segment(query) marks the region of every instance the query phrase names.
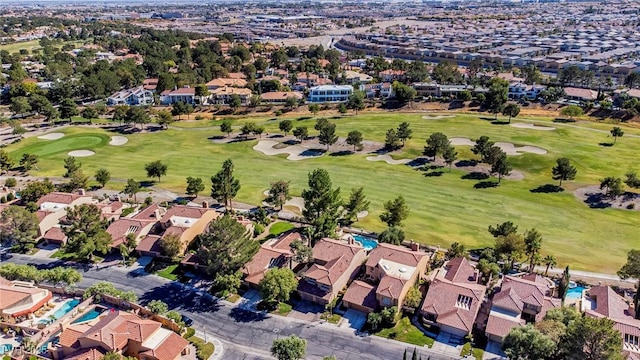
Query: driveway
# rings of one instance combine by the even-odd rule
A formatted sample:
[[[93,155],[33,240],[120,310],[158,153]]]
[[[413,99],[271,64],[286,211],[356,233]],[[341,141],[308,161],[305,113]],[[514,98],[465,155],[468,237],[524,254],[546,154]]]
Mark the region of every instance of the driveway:
[[[493,341],[489,341],[485,349],[485,351],[483,355],[483,360],[493,360],[504,359],[506,360],[507,358],[501,348],[501,345],[498,343]]]
[[[367,314],[363,312],[352,309],[349,309],[344,313],[343,318],[338,327],[345,328],[351,328],[358,331],[365,325],[367,318]]]
[[[54,253],[60,249],[59,245],[53,244],[48,244],[50,245],[46,245],[38,246],[38,250],[33,256],[37,258],[50,258],[50,256]]]
[[[432,348],[434,350],[440,353],[448,355],[452,357],[459,357],[462,345],[457,345],[458,339],[454,337],[450,334],[445,332],[441,332],[436,339]]]
[[[262,299],[258,291],[254,289],[250,289],[244,293],[238,302],[236,307],[242,308],[240,309],[255,311],[257,307],[257,305]]]
[[[324,311],[324,307],[320,305],[307,301],[298,301],[294,306],[292,310],[287,317],[291,318],[311,322],[318,321],[321,315]]]

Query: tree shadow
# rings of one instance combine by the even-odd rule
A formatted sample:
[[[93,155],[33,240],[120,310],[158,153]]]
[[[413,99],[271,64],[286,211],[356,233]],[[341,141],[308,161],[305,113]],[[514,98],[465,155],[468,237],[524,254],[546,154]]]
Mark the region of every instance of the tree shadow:
[[[551,184],[546,184],[530,190],[531,193],[557,193],[564,192],[563,188],[557,185]]]
[[[226,136],[222,135],[215,135],[210,137],[209,136],[208,140],[222,140],[226,138]]]
[[[424,167],[424,165],[430,163],[430,160],[426,158],[422,157],[418,158],[416,158],[405,164],[408,165],[406,166],[417,168],[421,168],[418,170],[422,170],[424,169],[419,167]]]
[[[494,125],[506,125],[510,124],[509,122],[497,120],[491,121],[491,124]]]
[[[146,188],[150,187],[156,184],[156,182],[152,180],[143,180],[139,182],[141,188]]]
[[[245,309],[238,307],[234,307],[231,311],[229,315],[232,318],[237,322],[245,323],[252,322],[257,322],[265,320],[269,316],[264,312],[257,312]]]
[[[354,154],[354,152],[350,150],[341,150],[343,151],[333,152],[328,155],[332,157],[337,157],[349,155]]]
[[[477,183],[474,186],[475,189],[479,189],[494,188],[499,186],[499,183],[494,181],[481,181]]]
[[[382,155],[388,154],[388,153],[392,151],[392,150],[386,147],[382,147],[378,149],[371,152],[371,154]]]
[[[312,119],[312,116],[301,116],[303,117],[299,117],[295,120],[299,121],[302,121]]]
[[[584,202],[591,208],[602,209],[611,207],[610,199],[606,194],[598,193],[589,193],[591,194],[587,194],[586,193],[587,197]]]
[[[288,140],[281,143],[283,144],[292,146],[290,145],[296,145],[300,143],[300,142],[301,141],[292,139],[290,140]]]
[[[267,137],[270,138],[282,138],[285,136],[281,134],[273,134]]]
[[[488,117],[480,116],[479,119],[493,122],[494,120],[495,122],[495,118],[493,117]]]
[[[614,146],[614,143],[601,142],[600,144],[599,142],[599,146],[604,147],[610,147]]]
[[[473,171],[475,172],[471,172],[462,176],[461,175],[461,179],[468,180],[485,180],[489,178],[490,177],[488,174],[481,172]]]
[[[555,123],[572,123],[577,122],[573,119],[557,118],[556,118],[552,121]]]
[[[307,157],[321,156],[327,152],[327,150],[323,149],[307,149],[300,153],[300,156]]]
[[[478,161],[469,159],[470,160],[461,160],[455,163],[454,165],[457,167],[471,167],[476,166],[478,165]]]
[[[426,177],[439,177],[443,175],[444,173],[444,171],[440,171],[442,170],[438,171],[427,172],[423,175]]]

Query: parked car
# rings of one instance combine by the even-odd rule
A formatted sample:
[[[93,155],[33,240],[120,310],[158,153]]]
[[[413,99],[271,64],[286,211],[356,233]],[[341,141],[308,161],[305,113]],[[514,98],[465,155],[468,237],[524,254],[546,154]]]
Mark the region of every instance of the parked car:
[[[184,315],[181,315],[181,318],[182,320],[185,324],[188,327],[192,326],[193,322],[194,321],[190,318]]]

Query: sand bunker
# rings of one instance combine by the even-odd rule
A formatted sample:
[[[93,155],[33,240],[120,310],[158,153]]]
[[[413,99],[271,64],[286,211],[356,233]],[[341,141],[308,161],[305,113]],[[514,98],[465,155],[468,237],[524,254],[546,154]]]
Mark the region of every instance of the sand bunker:
[[[538,147],[529,145],[517,147],[513,143],[501,142],[496,142],[494,145],[500,147],[507,155],[518,156],[523,154],[521,153],[546,154],[548,150]],[[467,138],[458,138],[454,137],[449,139],[452,145],[457,145],[474,146],[475,142]]]
[[[43,135],[37,137],[38,139],[47,140],[56,140],[61,138],[65,136],[65,134],[61,133],[57,133],[53,132],[55,133],[51,133]]]
[[[467,146],[474,146],[475,144],[476,143],[468,138],[466,138],[455,137],[449,139],[451,143],[451,145],[458,146],[462,145]]]
[[[510,126],[518,128],[527,129],[531,129],[545,131],[551,131],[556,129],[557,128],[553,127],[538,125],[530,123],[511,123]]]
[[[112,136],[109,145],[118,146],[120,146],[125,144],[128,142],[128,138],[121,136]]]
[[[275,145],[280,144],[280,142],[268,140],[260,140],[253,148],[253,149],[261,152],[266,155],[270,156],[280,154],[290,154],[287,158],[288,160],[292,160],[294,161],[319,157],[323,155],[323,152],[319,150],[306,148],[300,145],[294,145],[288,146],[284,148],[278,149],[274,148]]]
[[[90,150],[76,150],[74,151],[68,152],[68,155],[74,157],[86,157],[95,155],[95,152],[94,152]]]
[[[370,156],[365,158],[369,161],[385,161],[387,164],[394,165],[406,164],[412,161],[412,159],[405,159],[395,160],[389,155],[379,155],[377,156]]]
[[[452,118],[455,116],[453,115],[425,115],[421,117],[423,118],[421,119],[432,120],[447,118]]]

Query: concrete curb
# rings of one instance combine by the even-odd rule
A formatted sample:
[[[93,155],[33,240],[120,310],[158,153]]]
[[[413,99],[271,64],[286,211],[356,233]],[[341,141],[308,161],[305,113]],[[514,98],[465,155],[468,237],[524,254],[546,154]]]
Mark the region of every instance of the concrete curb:
[[[207,335],[206,337],[206,341],[209,342],[213,344],[215,348],[214,352],[209,359],[210,360],[217,360],[222,359],[222,356],[224,352],[224,348],[222,342],[216,338],[211,335]],[[197,331],[196,329],[196,335],[204,340],[205,340],[205,338],[204,331],[202,331],[198,329]]]

